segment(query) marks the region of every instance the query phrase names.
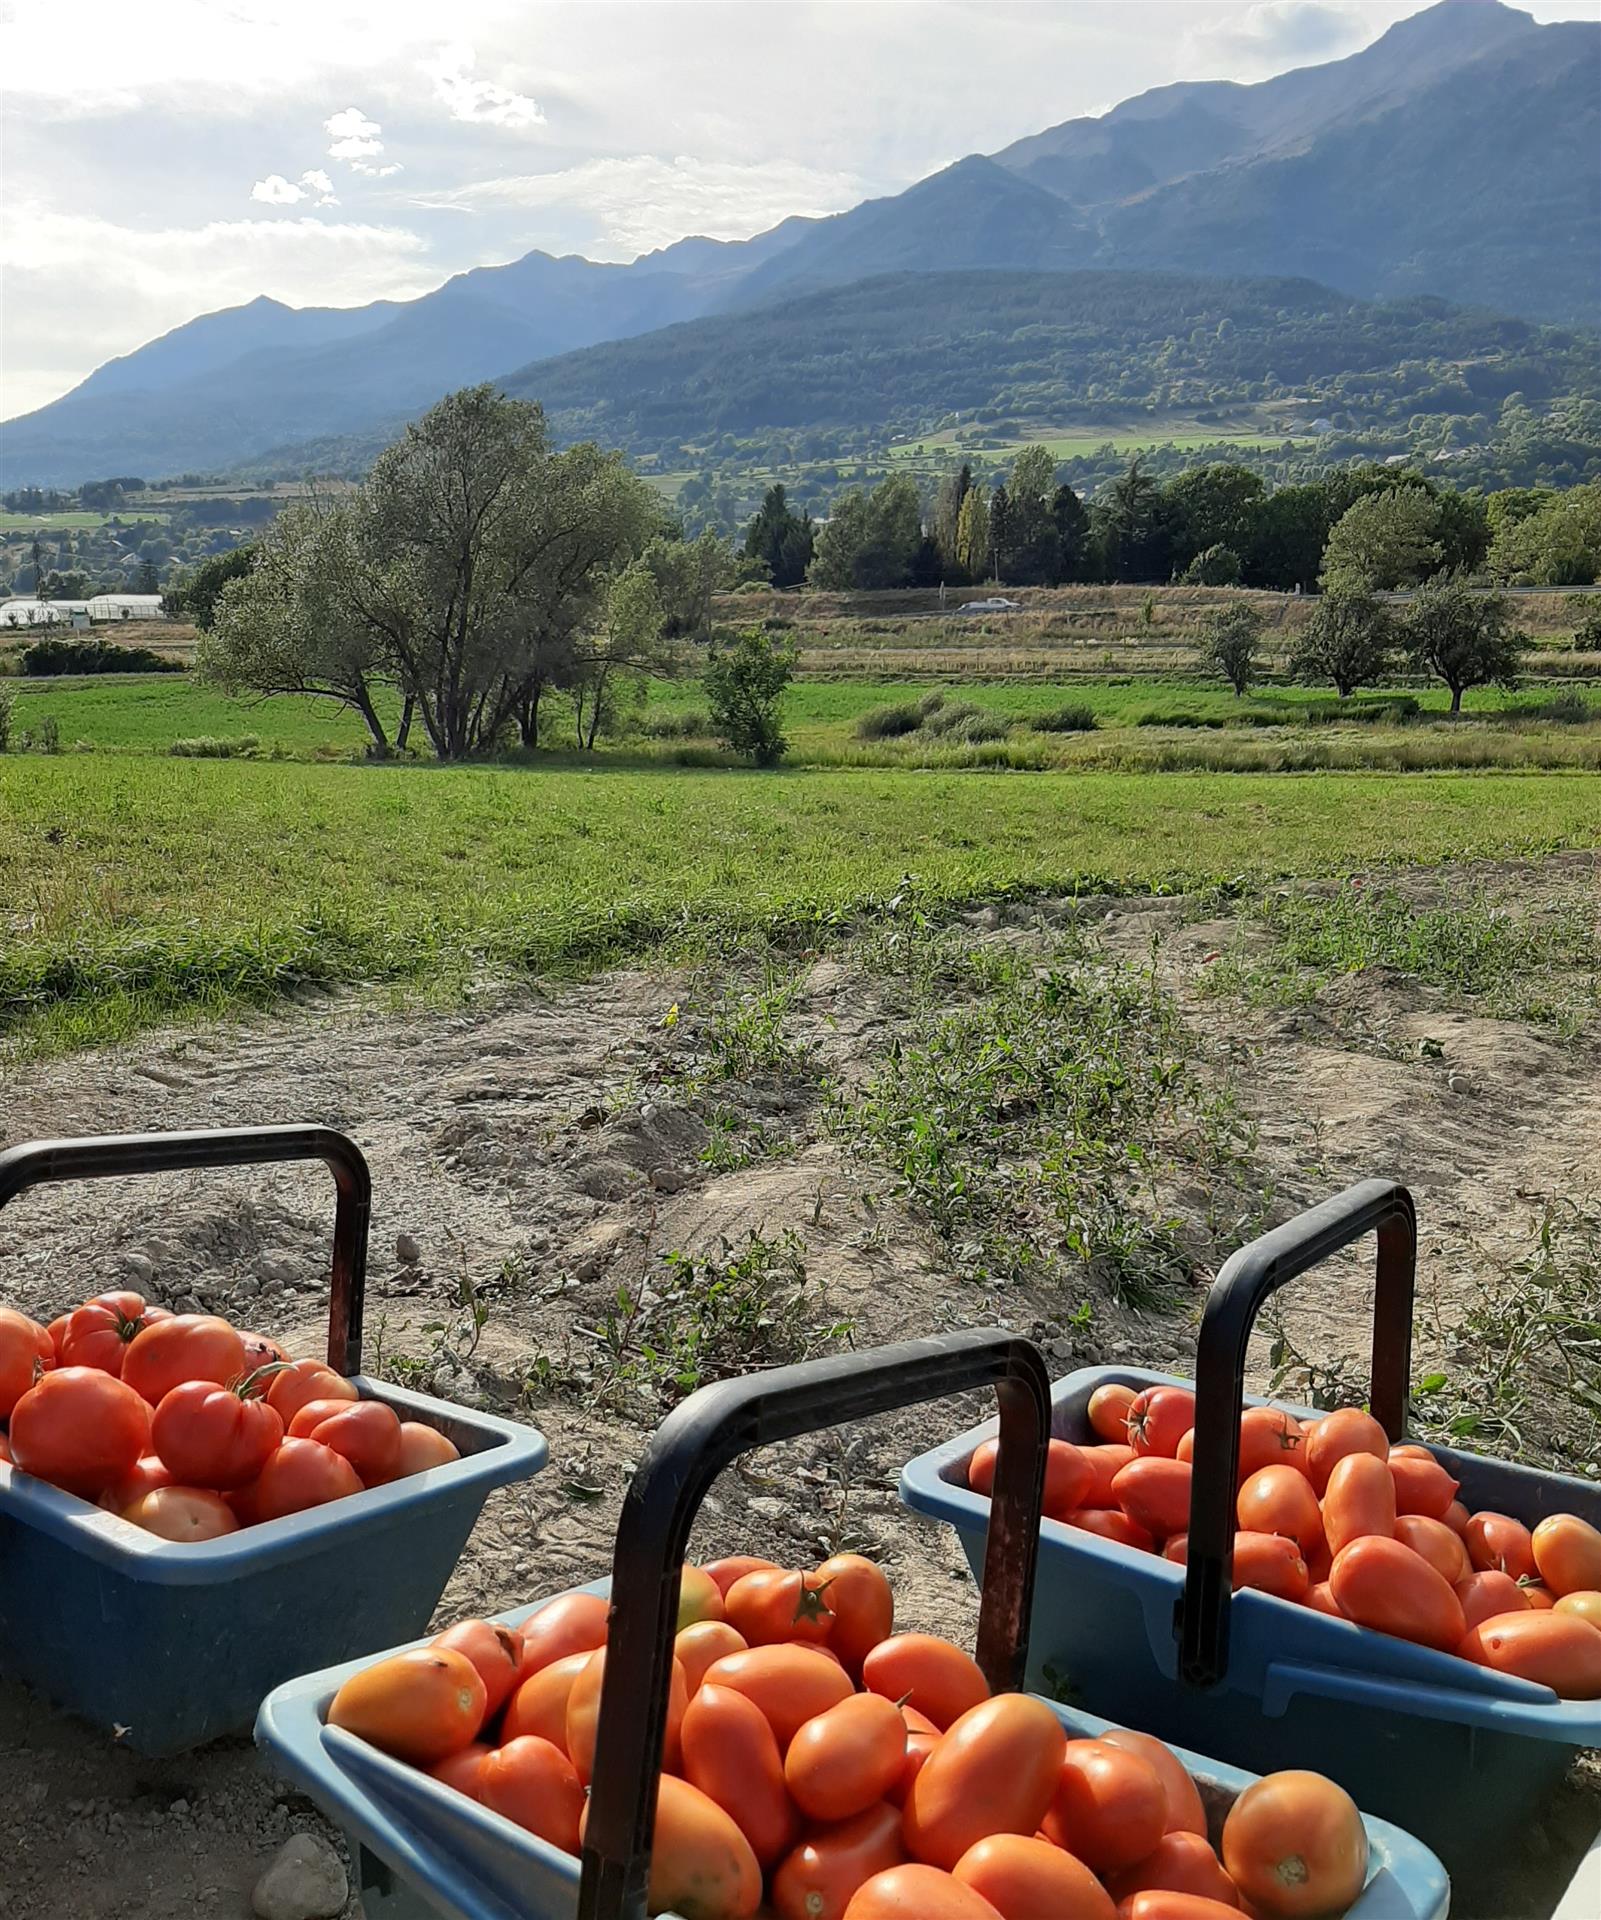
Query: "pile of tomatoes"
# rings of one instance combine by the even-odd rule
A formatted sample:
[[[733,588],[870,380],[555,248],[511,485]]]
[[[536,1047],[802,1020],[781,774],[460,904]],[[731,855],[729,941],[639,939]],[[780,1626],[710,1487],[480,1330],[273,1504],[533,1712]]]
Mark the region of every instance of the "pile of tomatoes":
[[[1232,1582],[1545,1685],[1566,1699],[1601,1699],[1601,1532],[1575,1514],[1551,1514],[1531,1529],[1510,1515],[1467,1509],[1457,1498],[1459,1484],[1426,1446],[1392,1445],[1377,1419],[1351,1407],[1305,1422],[1276,1407],[1252,1407],[1241,1418]],[[1188,1389],[1105,1384],[1092,1395],[1087,1412],[1097,1444],[1051,1440],[1044,1506],[1048,1518],[1184,1564],[1190,1507],[1195,1400]],[[970,1487],[988,1495],[995,1479],[996,1441],[978,1448],[967,1469]]]
[[[1287,1920],[1344,1914],[1366,1884],[1368,1843],[1358,1810],[1340,1787],[1313,1773],[1267,1776],[1234,1801],[1214,1848],[1199,1790],[1175,1755],[1152,1737],[1116,1729],[1097,1739],[1070,1739],[1048,1705],[1023,1693],[992,1694],[974,1660],[949,1640],[895,1629],[892,1590],[878,1566],[844,1553],[805,1573],[742,1556],[684,1570],[649,1887],[649,1911],[711,1920],[1019,1920]],[[581,1849],[605,1668],[608,1603],[574,1592],[547,1604],[518,1631],[477,1619],[361,1671],[335,1693],[327,1718],[573,1855]]]
[[[460,1457],[453,1443],[433,1427],[401,1420],[383,1403],[361,1399],[353,1382],[316,1360],[291,1360],[267,1337],[240,1332],[219,1316],[171,1313],[130,1292],[100,1294],[47,1326],[0,1307],[0,1461],[98,1504],[164,1539],[187,1542],[210,1539],[338,1499]]]

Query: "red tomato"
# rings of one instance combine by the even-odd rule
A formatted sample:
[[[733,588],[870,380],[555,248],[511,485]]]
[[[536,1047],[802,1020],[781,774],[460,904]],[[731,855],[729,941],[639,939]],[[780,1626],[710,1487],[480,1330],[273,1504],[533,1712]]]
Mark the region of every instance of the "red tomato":
[[[1429,1564],[1400,1541],[1369,1537],[1356,1540],[1335,1557],[1329,1583],[1336,1602],[1345,1616],[1359,1624],[1448,1652],[1455,1651],[1466,1630],[1460,1603],[1448,1582]]]
[[[686,1562],[681,1566],[677,1630],[705,1620],[721,1621],[725,1618],[724,1597],[715,1580],[705,1569]]]
[[[584,1668],[577,1674],[568,1696],[565,1749],[585,1786],[592,1780],[607,1652],[602,1648],[590,1654]],[[667,1722],[663,1743],[662,1766],[670,1771],[678,1771],[681,1723],[689,1700],[683,1674],[675,1659],[671,1675]]]
[[[0,1431],[0,1463],[9,1467],[12,1463],[12,1456],[7,1436]]]
[[[282,1347],[268,1336],[257,1332],[242,1332],[240,1337],[245,1350],[247,1367],[252,1373],[267,1365],[278,1366],[288,1363],[289,1356]]]
[[[580,1820],[584,1807],[584,1790],[568,1758],[547,1740],[523,1735],[492,1752],[480,1767],[478,1796],[485,1806],[571,1855],[580,1852]]]
[[[1124,1383],[1104,1383],[1092,1392],[1087,1408],[1087,1416],[1092,1432],[1101,1440],[1121,1444],[1126,1443],[1128,1434],[1128,1415],[1136,1396],[1136,1389]]]
[[[1168,1812],[1165,1788],[1157,1772],[1142,1756],[1097,1740],[1069,1741],[1054,1797],[1042,1823],[1045,1836],[1103,1875],[1133,1866],[1152,1852],[1166,1831]]]
[[[1143,1891],[1166,1891],[1193,1894],[1237,1909],[1238,1893],[1203,1833],[1168,1831],[1146,1858],[1112,1877],[1107,1886],[1112,1899],[1120,1903]]]
[[[150,1444],[149,1406],[124,1382],[97,1369],[68,1366],[48,1373],[18,1399],[10,1415],[9,1439],[15,1467],[89,1499],[132,1471]]]
[[[1311,1583],[1309,1570],[1297,1543],[1288,1536],[1241,1530],[1235,1537],[1232,1571],[1233,1590],[1252,1589],[1294,1601],[1302,1601],[1307,1597]]]
[[[859,1678],[863,1662],[873,1647],[890,1637],[894,1629],[894,1598],[888,1579],[874,1562],[856,1553],[841,1553],[817,1566],[814,1577],[823,1584],[827,1604],[834,1616],[834,1625],[827,1644],[853,1678]]]
[[[57,1364],[56,1352],[49,1330],[27,1316],[9,1309],[0,1308],[0,1421],[8,1420],[15,1405],[46,1371],[52,1370]]]
[[[1519,1582],[1527,1608],[1534,1611],[1550,1611],[1554,1609],[1556,1596],[1542,1583],[1530,1580]]]
[[[1067,1742],[1060,1722],[1044,1702],[1025,1694],[1008,1693],[987,1699],[957,1719],[918,1773],[907,1798],[903,1834],[912,1858],[949,1870],[978,1840],[997,1833],[1033,1834],[1054,1800]]]
[[[1575,1613],[1553,1611],[1527,1611],[1494,1617],[1467,1632],[1455,1650],[1467,1660],[1552,1688],[1561,1698],[1587,1700],[1601,1698],[1601,1631]]]
[[[270,1521],[361,1492],[362,1484],[348,1460],[315,1441],[304,1438],[285,1438],[256,1479],[240,1492],[247,1509],[260,1522]]]
[[[1050,1916],[1050,1920],[1115,1920],[1111,1897],[1085,1865],[1047,1841],[1034,1836],[1003,1834],[981,1839],[952,1868],[952,1877],[986,1899],[1003,1920],[1030,1920],[1030,1916]]]
[[[1295,1417],[1276,1407],[1253,1407],[1245,1409],[1240,1422],[1240,1446],[1237,1484],[1242,1485],[1254,1473],[1265,1467],[1277,1465],[1291,1466],[1304,1473],[1307,1468],[1305,1431]]]
[[[776,1563],[753,1556],[735,1555],[706,1563],[703,1569],[713,1579],[724,1599],[734,1583],[745,1574],[750,1572],[776,1569]]]
[[[225,1500],[212,1491],[187,1486],[167,1485],[144,1493],[122,1512],[123,1519],[172,1542],[189,1543],[214,1539],[238,1530],[240,1522]]]
[[[241,1487],[257,1477],[284,1437],[283,1422],[263,1398],[256,1397],[261,1382],[254,1375],[229,1386],[219,1386],[208,1380],[194,1380],[172,1388],[162,1398],[152,1419],[151,1440],[153,1449],[180,1483],[217,1490]]]
[[[958,1718],[991,1696],[988,1684],[973,1658],[948,1640],[920,1633],[902,1633],[883,1642],[870,1653],[864,1663],[862,1681],[865,1689],[916,1708],[942,1729],[948,1729]]]
[[[679,1913],[723,1920],[745,1920],[756,1913],[762,1900],[762,1870],[740,1829],[720,1807],[686,1781],[664,1774],[658,1785],[655,1828],[647,1896],[648,1911],[653,1914]]]
[[[1310,1920],[1311,1916],[1342,1914],[1355,1903],[1365,1884],[1368,1860],[1367,1833],[1358,1809],[1344,1789],[1314,1772],[1288,1771],[1269,1775],[1249,1786],[1233,1804],[1225,1821],[1220,1848],[1223,1865],[1245,1902],[1276,1920]]]
[[[431,1777],[472,1799],[481,1799],[482,1768],[492,1749],[483,1741],[476,1741],[425,1770]]]
[[[58,1316],[50,1322],[46,1330],[49,1336],[53,1350],[52,1364],[60,1364],[61,1344],[65,1336],[66,1327],[72,1316],[69,1312]]]
[[[675,1655],[684,1669],[689,1693],[693,1695],[698,1689],[706,1672],[715,1661],[729,1654],[745,1650],[748,1644],[736,1630],[725,1621],[703,1620],[681,1629],[674,1639]]]
[[[1186,1531],[1189,1520],[1192,1469],[1189,1464],[1156,1456],[1139,1457],[1120,1472],[1113,1483],[1114,1497],[1131,1522],[1158,1539]]]
[[[574,1653],[590,1653],[607,1642],[609,1603],[603,1596],[573,1591],[546,1603],[522,1623],[523,1652],[518,1675],[519,1684],[550,1663]]]
[[[1181,1565],[1187,1565],[1187,1556],[1188,1544],[1187,1533],[1181,1533],[1173,1536],[1164,1542],[1161,1551],[1163,1558]]]
[[[1391,1457],[1390,1466],[1396,1486],[1397,1510],[1399,1514],[1416,1514],[1440,1521],[1453,1503],[1460,1484],[1433,1458]]]
[[[503,1740],[526,1735],[542,1737],[566,1752],[566,1716],[573,1684],[591,1656],[587,1650],[555,1659],[518,1684],[506,1704],[501,1730]]]
[[[1468,1510],[1458,1498],[1453,1500],[1442,1517],[1443,1521],[1459,1535],[1465,1537],[1466,1530],[1470,1515]]]
[[[840,1665],[818,1649],[794,1644],[752,1649],[720,1658],[706,1672],[701,1685],[715,1684],[732,1687],[752,1700],[769,1720],[782,1753],[802,1724],[852,1694],[852,1684]]]
[[[488,1620],[472,1619],[462,1622],[434,1637],[430,1644],[460,1652],[474,1665],[486,1687],[486,1719],[493,1719],[507,1700],[516,1684],[522,1656],[522,1638],[516,1630]]]
[[[1116,1506],[1112,1493],[1112,1483],[1119,1471],[1137,1457],[1132,1447],[1120,1444],[1091,1447],[1081,1450],[1090,1470],[1090,1478],[1081,1504],[1085,1508],[1103,1511]]]
[[[1393,1536],[1420,1555],[1454,1587],[1467,1579],[1472,1571],[1464,1544],[1458,1535],[1442,1521],[1415,1514],[1402,1514],[1397,1520]]]
[[[1120,1509],[1097,1510],[1084,1508],[1068,1517],[1067,1525],[1143,1552],[1155,1552],[1157,1542],[1148,1531],[1133,1521]]]
[[[1305,1468],[1315,1490],[1320,1497],[1327,1488],[1332,1471],[1338,1460],[1358,1452],[1368,1453],[1381,1460],[1388,1460],[1390,1449],[1389,1439],[1381,1424],[1368,1413],[1359,1409],[1347,1408],[1327,1414],[1312,1425],[1307,1435]]]
[[[1601,1588],[1601,1531],[1573,1514],[1555,1514],[1542,1519],[1532,1532],[1532,1552],[1541,1581],[1557,1597]]]
[[[194,1380],[227,1384],[247,1374],[246,1358],[242,1339],[227,1321],[213,1315],[185,1314],[165,1318],[143,1327],[124,1351],[120,1377],[153,1407],[174,1387]]]
[[[267,1391],[267,1400],[283,1421],[287,1431],[300,1409],[310,1402],[319,1399],[354,1401],[359,1398],[358,1390],[352,1382],[322,1362],[312,1359],[294,1360],[273,1376]]]
[[[1058,1518],[1082,1503],[1091,1482],[1091,1467],[1085,1450],[1063,1440],[1052,1438],[1048,1444],[1042,1507],[1045,1513]],[[987,1496],[992,1494],[999,1452],[999,1439],[990,1439],[980,1444],[969,1464],[968,1475],[970,1489]]]
[[[107,1510],[119,1514],[146,1494],[160,1487],[172,1485],[175,1477],[158,1456],[152,1453],[142,1456],[131,1471],[113,1483],[100,1494],[97,1503]]]
[[[912,1862],[876,1875],[859,1889],[846,1908],[845,1920],[999,1920],[996,1909],[980,1895],[941,1870]]]
[[[313,1440],[347,1459],[365,1487],[381,1485],[397,1477],[401,1456],[402,1439],[399,1419],[390,1407],[378,1400],[359,1400],[354,1403],[339,1403],[336,1409],[313,1421],[310,1417],[317,1402],[297,1412],[288,1429],[293,1437]]]
[[[814,1831],[784,1859],[771,1880],[771,1901],[779,1920],[842,1920],[852,1896],[867,1880],[905,1861],[900,1815],[893,1807],[881,1804],[850,1820]]]
[[[683,1776],[733,1818],[764,1869],[775,1865],[794,1845],[800,1834],[800,1821],[786,1788],[786,1767],[770,1724],[753,1701],[729,1687],[704,1684],[687,1703],[680,1731]]]
[[[1238,1907],[1201,1895],[1169,1890],[1148,1889],[1133,1895],[1117,1909],[1120,1920],[1227,1920],[1239,1911]]]
[[[1129,1410],[1128,1423],[1129,1440],[1136,1454],[1174,1458],[1180,1440],[1194,1426],[1195,1396],[1187,1389],[1169,1386],[1147,1388],[1137,1395]]]
[[[1167,1807],[1166,1831],[1170,1834],[1180,1832],[1204,1837],[1208,1831],[1205,1810],[1195,1783],[1175,1754],[1159,1740],[1147,1734],[1129,1729],[1115,1728],[1100,1736],[1104,1744],[1124,1749],[1146,1760],[1163,1782]]]
[[[59,1347],[62,1365],[93,1366],[121,1377],[128,1345],[148,1325],[172,1317],[163,1309],[148,1309],[143,1296],[132,1292],[116,1292],[99,1295],[67,1316]]]
[[[1193,1427],[1181,1439],[1175,1451],[1174,1459],[1193,1465],[1195,1437]]]
[[[1472,1515],[1463,1534],[1472,1566],[1479,1571],[1499,1571],[1520,1582],[1534,1577],[1536,1572],[1531,1532],[1523,1523],[1507,1515],[1485,1510]]]
[[[436,1428],[420,1422],[402,1421],[400,1425],[401,1443],[399,1461],[394,1478],[404,1478],[423,1471],[448,1465],[461,1457],[459,1450],[451,1440]]]
[[[1332,1554],[1361,1537],[1394,1537],[1397,1513],[1395,1481],[1389,1464],[1364,1451],[1341,1457],[1330,1473],[1322,1504],[1322,1515],[1327,1543]]]
[[[484,1720],[486,1700],[483,1683],[470,1662],[454,1650],[426,1647],[392,1655],[369,1666],[342,1684],[329,1707],[327,1721],[420,1768],[432,1766],[465,1748],[476,1739]]]
[[[1283,1535],[1295,1540],[1305,1555],[1315,1549],[1324,1539],[1323,1521],[1318,1499],[1305,1475],[1296,1468],[1281,1465],[1261,1469],[1246,1481],[1237,1494],[1237,1517],[1240,1530]]]
[[[1312,1584],[1304,1602],[1314,1610],[1334,1618],[1341,1619],[1345,1618],[1334,1598],[1332,1587],[1325,1581]]]
[[[1554,1611],[1559,1614],[1569,1614],[1601,1629],[1601,1590],[1577,1590],[1557,1599],[1554,1604]]]
[[[1463,1608],[1465,1622],[1469,1630],[1496,1616],[1528,1610],[1529,1602],[1523,1588],[1508,1575],[1497,1570],[1492,1570],[1473,1574],[1455,1584],[1456,1594]]]
[[[871,1692],[855,1694],[803,1724],[792,1739],[782,1761],[782,1778],[794,1803],[808,1819],[827,1822],[850,1818],[885,1798],[901,1780],[907,1753],[908,1727],[895,1703]]]
[[[834,1621],[823,1582],[797,1571],[765,1570],[745,1575],[731,1587],[723,1602],[727,1620],[751,1646],[788,1643],[821,1644],[829,1640]]]

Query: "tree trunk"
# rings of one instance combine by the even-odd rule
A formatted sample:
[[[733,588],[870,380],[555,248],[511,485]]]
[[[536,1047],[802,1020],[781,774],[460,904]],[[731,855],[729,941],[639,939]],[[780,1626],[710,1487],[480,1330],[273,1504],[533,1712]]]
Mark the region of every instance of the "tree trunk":
[[[380,757],[388,757],[389,743],[381,722],[372,703],[365,681],[358,679],[352,700],[368,728],[374,748]]]
[[[518,718],[522,746],[527,749],[537,749],[538,741],[539,712],[543,686],[542,681],[536,681],[519,707]]]
[[[1453,715],[1460,714],[1464,688],[1453,685],[1451,689],[1452,697],[1450,710]]]
[[[407,748],[415,711],[415,696],[409,692],[405,697],[395,741],[396,750],[403,753]]]

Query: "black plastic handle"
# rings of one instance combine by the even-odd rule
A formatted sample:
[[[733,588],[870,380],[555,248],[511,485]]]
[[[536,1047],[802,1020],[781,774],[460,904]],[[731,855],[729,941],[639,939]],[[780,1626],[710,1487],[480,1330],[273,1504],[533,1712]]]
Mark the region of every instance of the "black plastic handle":
[[[0,1153],[0,1208],[32,1186],[82,1179],[320,1159],[331,1169],[337,1192],[332,1251],[328,1364],[342,1375],[360,1372],[367,1246],[371,1207],[371,1175],[361,1150],[342,1132],[316,1125],[282,1125],[269,1127],[161,1132],[25,1142]]]
[[[579,1920],[643,1920],[683,1561],[693,1520],[707,1491],[725,1466],[751,1449],[896,1408],[994,1383],[1000,1405],[1001,1450],[988,1531],[976,1658],[994,1690],[1022,1685],[1034,1581],[1050,1419],[1050,1381],[1041,1352],[1028,1340],[997,1330],[954,1333],[739,1378],[701,1389],[668,1415],[649,1445],[625,1497],[615,1547],[612,1613],[578,1909]]]
[[[1390,1180],[1373,1179],[1354,1186],[1239,1249],[1224,1266],[1209,1295],[1198,1340],[1193,1484],[1185,1586],[1175,1614],[1181,1679],[1205,1688],[1219,1682],[1227,1672],[1241,1410],[1248,1339],[1261,1307],[1274,1291],[1369,1232],[1377,1232],[1370,1408],[1394,1443],[1404,1432],[1409,1389],[1416,1254],[1416,1211],[1408,1189]]]

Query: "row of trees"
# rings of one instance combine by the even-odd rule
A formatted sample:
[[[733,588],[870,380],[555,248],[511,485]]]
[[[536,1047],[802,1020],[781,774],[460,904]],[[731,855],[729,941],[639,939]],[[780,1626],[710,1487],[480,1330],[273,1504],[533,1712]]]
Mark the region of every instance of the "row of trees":
[[[1568,568],[1601,572],[1601,514],[1586,488],[1532,500],[1525,513],[1446,488],[1410,472],[1377,467],[1330,473],[1318,481],[1268,490],[1259,474],[1232,462],[1207,463],[1160,483],[1135,459],[1087,502],[1057,478],[1057,463],[1047,447],[1022,449],[1003,482],[990,490],[965,465],[925,503],[910,475],[893,474],[871,489],[854,487],[837,496],[821,525],[790,507],[782,486],[771,487],[746,533],[743,557],[780,587],[806,583],[830,592],[946,584],[1057,585],[1072,582],[1158,582],[1293,589],[1322,582],[1381,590],[1414,585],[1438,571],[1478,571],[1499,552],[1508,572],[1528,573],[1525,551],[1561,546]]]
[[[556,688],[572,695],[580,744],[592,745],[623,693],[645,672],[671,669],[678,640],[710,637],[712,597],[733,578],[732,555],[713,535],[689,543],[669,536],[657,495],[616,455],[589,444],[553,451],[540,409],[481,387],[448,396],[383,453],[360,488],[284,510],[250,551],[202,567],[184,588],[185,608],[206,630],[198,664],[213,682],[238,693],[296,692],[330,697],[360,712],[378,753],[405,748],[417,724],[440,759],[457,759],[490,750],[512,739],[538,744],[544,698]],[[399,690],[402,705],[394,739],[388,736],[375,691],[386,684]]]
[[[1359,688],[1380,683],[1404,660],[1413,671],[1441,680],[1451,691],[1451,712],[1460,712],[1464,691],[1482,685],[1516,686],[1529,641],[1514,625],[1505,596],[1473,591],[1460,575],[1439,575],[1423,585],[1409,605],[1397,612],[1361,586],[1337,585],[1321,596],[1294,640],[1289,663],[1293,677],[1312,684],[1333,684],[1343,700]],[[1250,602],[1242,601],[1211,616],[1203,632],[1200,651],[1203,663],[1215,669],[1242,696],[1259,677],[1264,618]]]

